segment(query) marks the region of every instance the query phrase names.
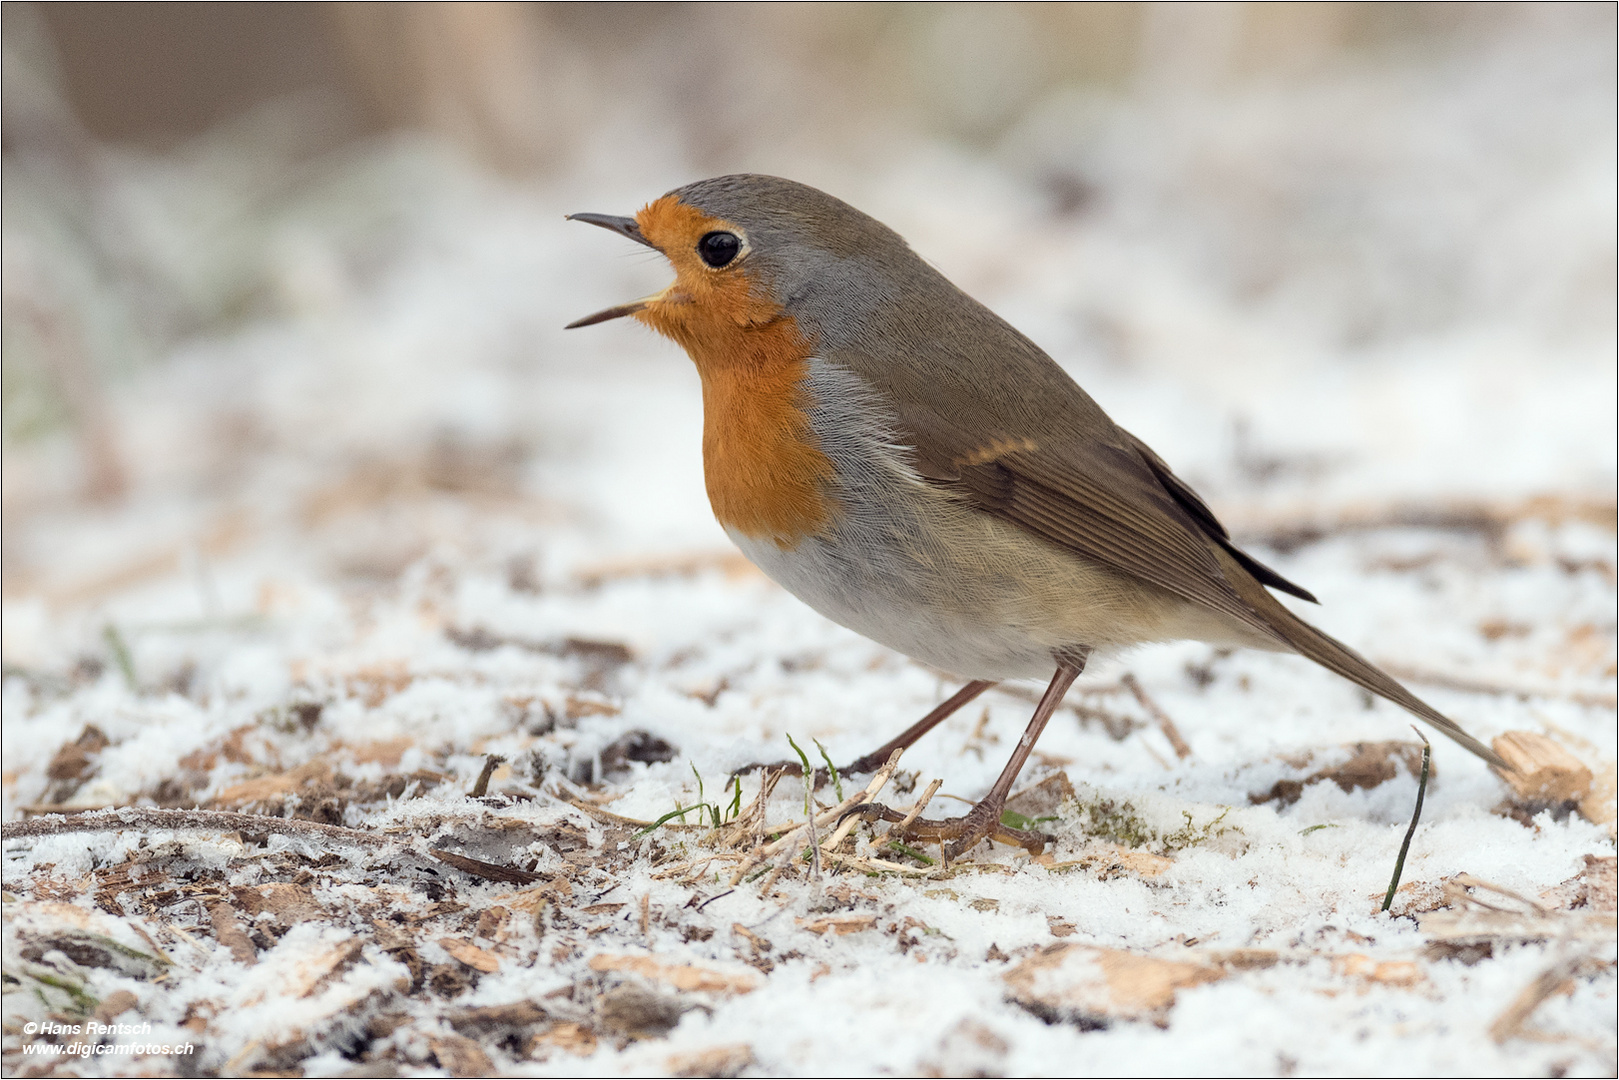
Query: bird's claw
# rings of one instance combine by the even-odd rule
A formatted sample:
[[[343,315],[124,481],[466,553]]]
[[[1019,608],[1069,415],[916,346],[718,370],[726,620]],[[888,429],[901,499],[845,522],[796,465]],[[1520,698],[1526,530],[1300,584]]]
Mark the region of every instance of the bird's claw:
[[[1043,852],[1046,838],[1041,834],[1004,825],[1000,820],[1002,806],[979,803],[961,817],[942,820],[915,818],[892,838],[900,840],[920,840],[941,844],[946,863],[958,859],[983,839],[988,839],[1023,848],[1036,857]],[[881,804],[869,803],[851,809],[843,817],[855,815],[893,822],[904,822],[905,816]]]

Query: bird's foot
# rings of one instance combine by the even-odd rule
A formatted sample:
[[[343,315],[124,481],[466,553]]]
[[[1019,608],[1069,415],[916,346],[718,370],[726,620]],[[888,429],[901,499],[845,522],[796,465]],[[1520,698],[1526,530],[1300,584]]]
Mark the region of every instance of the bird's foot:
[[[941,844],[946,863],[958,859],[983,839],[987,839],[1023,848],[1036,857],[1043,852],[1046,838],[1042,834],[1005,825],[1000,821],[1005,799],[986,798],[961,817],[940,820],[915,818],[894,839],[927,841]],[[843,817],[856,816],[904,824],[907,816],[881,804],[868,803],[852,808]]]

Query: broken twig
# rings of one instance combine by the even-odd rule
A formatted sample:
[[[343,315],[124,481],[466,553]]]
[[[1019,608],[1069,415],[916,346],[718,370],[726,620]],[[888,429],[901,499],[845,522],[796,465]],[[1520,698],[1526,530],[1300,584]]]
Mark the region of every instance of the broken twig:
[[[486,757],[480,772],[470,793],[471,798],[482,798],[487,792],[489,782],[496,768],[506,760],[503,756],[491,754]]]
[[[871,800],[887,783],[896,769],[904,748],[896,748],[883,766],[872,778],[867,787],[831,809],[815,816],[815,823],[823,826],[836,822],[848,810]],[[798,850],[792,846],[801,842],[808,825],[803,825],[769,843],[757,846],[739,866],[733,874],[731,884],[736,885],[759,863],[786,849]]]
[[[1181,735],[1173,721],[1145,691],[1133,674],[1127,672],[1121,679],[1121,683],[1128,688],[1137,701],[1152,717],[1171,745],[1178,758],[1183,760],[1192,755],[1192,750]]]

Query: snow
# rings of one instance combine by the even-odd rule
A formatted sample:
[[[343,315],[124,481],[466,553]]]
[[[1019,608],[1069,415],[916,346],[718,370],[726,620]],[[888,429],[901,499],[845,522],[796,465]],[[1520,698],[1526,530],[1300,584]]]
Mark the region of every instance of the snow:
[[[1341,765],[1356,742],[1414,741],[1406,715],[1299,659],[1184,643],[1146,649],[1088,672],[1069,699],[1117,722],[1059,711],[1024,782],[1065,773],[1077,794],[1058,811],[1045,864],[1001,845],[909,875],[789,868],[764,897],[758,880],[730,885],[733,851],[696,828],[639,835],[575,804],[647,822],[698,799],[729,805],[728,772],[821,743],[836,763],[869,751],[955,690],[950,680],[827,622],[740,562],[708,512],[701,476],[698,380],[676,348],[625,322],[564,333],[567,320],[663,285],[659,260],[561,217],[572,210],[624,213],[697,174],[670,156],[632,159],[603,137],[570,180],[495,180],[439,147],[407,140],[356,147],[326,161],[273,231],[272,310],[136,369],[115,388],[113,425],[133,486],[120,504],[84,504],[68,434],[7,446],[4,721],[5,820],[51,806],[211,806],[309,818],[397,838],[392,848],[251,832],[100,832],[6,841],[6,1049],[13,1069],[24,1023],[75,1007],[40,978],[69,982],[100,1002],[126,989],[156,1042],[195,1042],[199,1067],[334,1075],[362,1060],[395,1061],[403,1076],[451,1073],[464,1035],[501,1071],[522,1075],[663,1075],[676,1057],[744,1044],[757,1075],[1612,1074],[1615,1040],[1614,941],[1502,940],[1474,963],[1437,945],[1420,920],[1463,873],[1538,900],[1556,927],[1587,912],[1556,890],[1606,858],[1611,929],[1615,672],[1612,41],[1597,58],[1506,57],[1392,84],[1344,73],[1294,93],[1262,87],[1194,109],[1054,97],[990,154],[909,138],[876,170],[823,161],[803,175],[896,226],[921,253],[1044,345],[1110,412],[1192,480],[1256,555],[1324,600],[1305,615],[1407,678],[1413,689],[1486,741],[1512,730],[1547,734],[1607,782],[1608,816],[1521,808],[1486,766],[1442,739],[1394,913],[1378,912],[1417,789],[1405,768],[1367,789],[1309,782],[1294,802],[1256,801],[1277,784]],[[1050,1023],[1009,999],[1006,973],[1054,942],[1217,966],[1153,1019]],[[1028,717],[1027,697],[995,689],[904,755],[915,789],[880,796],[899,808],[941,777],[936,813],[987,791]],[[178,162],[123,161],[115,199],[156,235],[176,226],[172,187],[224,197],[241,180],[216,153]],[[45,950],[70,938],[66,904],[127,947],[162,950],[161,980]],[[666,1034],[614,1030],[601,1003],[619,985],[646,985],[684,1010]],[[1578,946],[1586,966],[1517,1033],[1497,1042],[1490,1025],[1534,979]],[[592,965],[622,955],[752,980],[747,993],[686,989]],[[1100,204],[1079,215],[1053,213],[1041,169],[1082,168]],[[615,742],[638,730],[669,744],[669,758],[601,774]],[[460,1012],[528,1000],[546,1015],[521,1029],[478,1028]],[[539,874],[527,887],[449,869],[430,848]],[[1192,747],[1184,760],[1119,679],[1129,671]],[[252,967],[217,940],[221,900],[256,942]],[[801,820],[805,792],[791,776],[776,787],[765,820]],[[382,224],[352,232],[321,227],[333,205],[364,203]],[[253,911],[243,891],[289,882],[303,907]],[[803,925],[831,911],[875,916],[871,930],[817,934]],[[52,763],[92,725],[103,740],[82,768]],[[1146,831],[1124,838],[1096,827],[1102,803],[1128,813]],[[119,1076],[194,1066],[98,1058]],[[488,754],[504,757],[483,800],[468,794]],[[483,949],[494,969],[465,964],[444,942]],[[1230,960],[1243,949],[1273,953],[1264,967]]]

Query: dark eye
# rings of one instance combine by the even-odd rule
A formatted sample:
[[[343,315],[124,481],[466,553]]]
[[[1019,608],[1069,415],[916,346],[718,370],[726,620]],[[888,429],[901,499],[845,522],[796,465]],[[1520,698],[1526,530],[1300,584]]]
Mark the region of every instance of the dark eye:
[[[714,231],[706,234],[697,242],[697,250],[700,257],[707,266],[714,268],[721,268],[732,262],[740,251],[741,242],[735,234],[723,231]]]

